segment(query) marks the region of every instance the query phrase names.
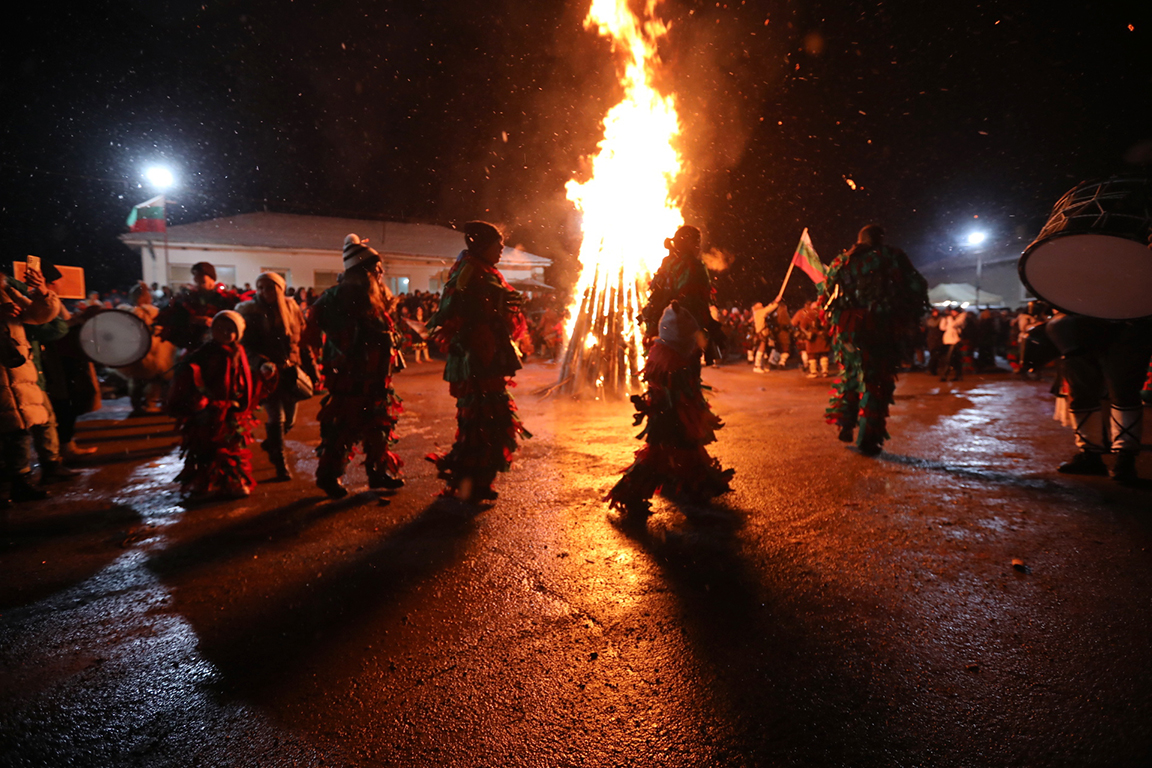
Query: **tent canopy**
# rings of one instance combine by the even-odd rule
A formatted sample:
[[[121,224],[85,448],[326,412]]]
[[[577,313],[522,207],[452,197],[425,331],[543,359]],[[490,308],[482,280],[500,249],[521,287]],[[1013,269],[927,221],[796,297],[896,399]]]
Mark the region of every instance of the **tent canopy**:
[[[962,303],[974,304],[977,302],[976,289],[973,285],[966,283],[942,283],[930,289],[928,293],[931,304]],[[981,289],[978,302],[982,305],[989,305],[996,306],[1003,305],[1003,297]]]

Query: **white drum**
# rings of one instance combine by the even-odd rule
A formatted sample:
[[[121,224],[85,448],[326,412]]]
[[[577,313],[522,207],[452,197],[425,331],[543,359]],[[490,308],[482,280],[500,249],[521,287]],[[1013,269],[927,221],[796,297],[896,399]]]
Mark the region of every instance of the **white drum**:
[[[1152,231],[1152,179],[1141,176],[1118,176],[1101,181],[1085,182],[1072,189],[1058,201],[1047,223],[1037,238],[1023,253],[1018,266],[1021,279],[1035,296],[1068,313],[1110,320],[1126,320],[1152,316],[1152,253],[1147,245]]]
[[[85,354],[95,363],[109,367],[119,368],[137,363],[147,355],[152,345],[152,334],[147,325],[132,313],[118,310],[104,310],[85,321],[79,332],[80,345]]]

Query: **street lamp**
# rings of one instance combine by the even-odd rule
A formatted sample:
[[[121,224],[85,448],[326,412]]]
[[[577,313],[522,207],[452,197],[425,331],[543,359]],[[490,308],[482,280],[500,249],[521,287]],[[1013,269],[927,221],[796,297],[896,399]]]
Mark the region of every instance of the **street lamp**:
[[[145,176],[151,185],[162,192],[174,185],[175,181],[175,177],[170,169],[163,166],[156,165],[148,167],[145,171]]]
[[[978,309],[980,296],[980,286],[982,275],[982,266],[983,248],[980,247],[985,243],[987,237],[987,233],[981,230],[971,230],[966,237],[966,243],[969,247],[973,248],[976,254],[976,271],[975,294],[975,303]]]

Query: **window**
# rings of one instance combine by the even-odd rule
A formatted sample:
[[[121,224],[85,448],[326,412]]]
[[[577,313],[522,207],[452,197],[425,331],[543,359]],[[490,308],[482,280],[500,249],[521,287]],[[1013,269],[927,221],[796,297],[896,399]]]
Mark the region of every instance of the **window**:
[[[265,266],[260,268],[261,273],[273,273],[278,274],[285,279],[287,286],[293,286],[290,269],[278,267],[269,267]]]
[[[181,286],[194,284],[191,272],[192,264],[169,264],[168,284],[172,287],[177,288]],[[236,274],[235,265],[213,265],[217,275],[217,281],[229,287],[235,284]]]
[[[387,284],[393,294],[409,293],[409,277],[405,276],[387,277]]]
[[[314,292],[318,294],[338,284],[340,272],[336,271],[316,270],[312,273],[314,274],[313,283]]]

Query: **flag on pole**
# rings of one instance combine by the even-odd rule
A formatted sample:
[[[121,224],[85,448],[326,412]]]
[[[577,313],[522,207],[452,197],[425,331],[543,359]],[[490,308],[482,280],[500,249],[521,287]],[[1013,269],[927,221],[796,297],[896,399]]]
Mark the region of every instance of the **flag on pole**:
[[[166,232],[165,203],[164,195],[159,195],[133,207],[126,223],[130,232]]]
[[[807,228],[805,228],[792,260],[792,264],[800,268],[817,284],[824,282],[826,270],[812,244]]]

